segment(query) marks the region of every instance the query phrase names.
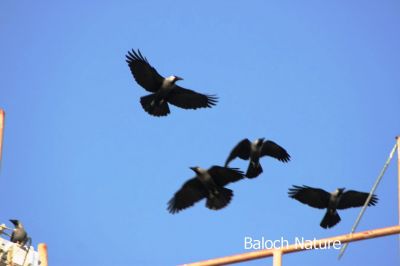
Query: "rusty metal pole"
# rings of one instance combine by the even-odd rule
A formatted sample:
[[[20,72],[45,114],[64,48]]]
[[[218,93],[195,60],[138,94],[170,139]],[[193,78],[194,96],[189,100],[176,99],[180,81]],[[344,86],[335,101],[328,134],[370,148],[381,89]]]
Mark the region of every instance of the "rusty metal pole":
[[[47,245],[45,243],[41,243],[39,244],[38,245],[38,249],[40,264],[40,266],[48,266],[48,260]]]
[[[390,227],[382,228],[349,234],[317,240],[315,240],[311,246],[306,244],[307,245],[294,244],[280,248],[282,254],[304,251],[315,249],[327,249],[327,247],[334,246],[345,243],[363,240],[396,234],[400,234],[400,225]],[[194,263],[184,264],[186,266],[213,266],[231,264],[235,263],[242,262],[264,258],[273,256],[276,251],[275,249],[266,249],[262,250],[239,254],[197,262]],[[278,260],[278,257],[275,259]]]
[[[5,114],[4,110],[0,109],[0,171],[1,169],[2,155],[2,151],[3,135],[5,119]]]

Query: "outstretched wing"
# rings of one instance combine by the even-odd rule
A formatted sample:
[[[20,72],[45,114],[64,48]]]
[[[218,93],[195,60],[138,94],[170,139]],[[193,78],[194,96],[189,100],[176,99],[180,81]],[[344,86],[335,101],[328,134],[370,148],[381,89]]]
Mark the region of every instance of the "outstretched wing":
[[[186,89],[179,86],[176,86],[170,93],[168,96],[167,101],[172,104],[178,107],[185,109],[210,108],[216,104],[218,99],[215,95],[207,95],[198,93],[192,90]]]
[[[365,203],[369,195],[369,193],[360,192],[352,190],[350,190],[343,193],[338,204],[337,209],[344,209],[354,207],[362,207]],[[369,200],[368,206],[374,206],[378,201],[378,199],[376,195],[372,195],[370,202]]]
[[[228,184],[234,182],[238,181],[244,178],[244,173],[237,168],[233,168],[217,166],[212,166],[208,171],[209,173],[212,177],[215,183],[219,186],[223,187]]]
[[[251,142],[246,138],[239,142],[232,150],[227,159],[225,163],[225,166],[228,166],[229,163],[237,157],[238,157],[244,160],[248,160],[250,156],[250,152]]]
[[[295,186],[294,184],[293,188],[290,188],[288,193],[290,197],[295,199],[299,201],[304,204],[306,204],[312,207],[321,209],[326,208],[327,208],[329,203],[330,193],[326,192],[325,190],[311,187],[307,186]]]
[[[279,161],[286,162],[290,161],[290,156],[285,149],[274,142],[269,140],[268,140],[264,142],[261,151],[261,156],[265,156],[266,155],[270,156],[279,160]]]
[[[168,211],[173,214],[192,206],[197,202],[206,197],[207,193],[205,188],[197,178],[192,178],[184,183],[180,190],[177,191],[172,199],[168,203]]]
[[[139,49],[136,53],[132,48],[132,51],[128,51],[128,53],[126,56],[126,61],[128,64],[132,74],[137,83],[145,89],[150,92],[155,92],[159,90],[161,86],[164,79],[156,70],[156,69],[151,66],[145,57],[141,53]]]

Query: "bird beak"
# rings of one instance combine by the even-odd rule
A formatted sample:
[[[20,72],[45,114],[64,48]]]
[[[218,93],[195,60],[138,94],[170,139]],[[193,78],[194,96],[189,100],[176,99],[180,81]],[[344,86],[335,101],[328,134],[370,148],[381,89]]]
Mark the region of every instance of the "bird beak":
[[[181,80],[182,80],[184,79],[178,76],[176,76],[176,81]]]
[[[9,220],[13,225],[17,226],[18,222],[18,220],[9,219],[11,220]]]
[[[197,167],[191,167],[189,168],[197,174],[198,174],[198,168],[200,167],[195,166]]]

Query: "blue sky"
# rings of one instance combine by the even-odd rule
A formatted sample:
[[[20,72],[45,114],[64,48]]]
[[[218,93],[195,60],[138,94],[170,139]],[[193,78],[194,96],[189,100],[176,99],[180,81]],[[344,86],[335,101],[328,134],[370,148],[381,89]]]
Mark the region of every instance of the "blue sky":
[[[173,265],[244,252],[244,236],[272,239],[303,237],[312,239],[348,233],[359,211],[354,209],[340,211],[342,222],[329,231],[318,227],[324,212],[299,203],[287,197],[287,190],[292,184],[313,186],[332,191],[339,186],[368,192],[395,142],[394,137],[399,133],[400,66],[399,1],[301,1],[237,1],[233,3],[218,1],[117,1],[23,1],[0,2],[0,74],[0,106],[7,112],[1,177],[3,202],[0,221],[17,218],[23,221],[36,246],[40,241],[48,244],[50,265]],[[285,147],[293,159],[288,165],[268,158],[262,160],[264,172],[259,178],[231,184],[235,195],[229,207],[217,212],[206,209],[203,202],[174,216],[166,212],[167,202],[184,181],[193,176],[190,166],[222,165],[234,145],[243,138],[255,139],[259,137],[270,139]],[[138,100],[147,93],[134,82],[125,60],[126,51],[139,48],[161,75],[175,74],[184,78],[180,85],[200,92],[219,95],[217,107],[205,110],[187,111],[172,107],[170,117],[154,118],[143,111]],[[399,265],[398,237],[392,236],[351,244],[342,260],[337,262],[337,250],[319,251],[288,255],[283,258],[284,265]],[[395,225],[397,221],[396,165],[392,163],[377,192],[380,204],[368,209],[359,227],[359,231]],[[245,265],[269,265],[271,259],[251,262]],[[236,159],[231,165],[245,169],[247,163]]]

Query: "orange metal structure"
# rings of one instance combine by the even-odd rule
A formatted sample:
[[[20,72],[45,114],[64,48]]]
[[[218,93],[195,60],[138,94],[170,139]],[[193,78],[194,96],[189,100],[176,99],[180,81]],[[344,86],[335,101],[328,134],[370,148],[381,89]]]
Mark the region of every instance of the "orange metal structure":
[[[395,226],[349,234],[332,237],[318,240],[313,243],[313,245],[304,245],[294,244],[277,249],[267,249],[240,254],[219,258],[207,260],[199,262],[194,263],[184,264],[186,266],[210,266],[231,264],[241,262],[263,258],[269,257],[273,256],[273,266],[280,266],[282,261],[281,257],[284,254],[309,250],[327,248],[328,246],[332,246],[335,242],[345,243],[363,240],[396,234],[400,234],[400,225]]]
[[[44,243],[40,243],[38,246],[39,259],[41,264],[39,265],[44,266],[48,266],[48,262],[47,245]]]

